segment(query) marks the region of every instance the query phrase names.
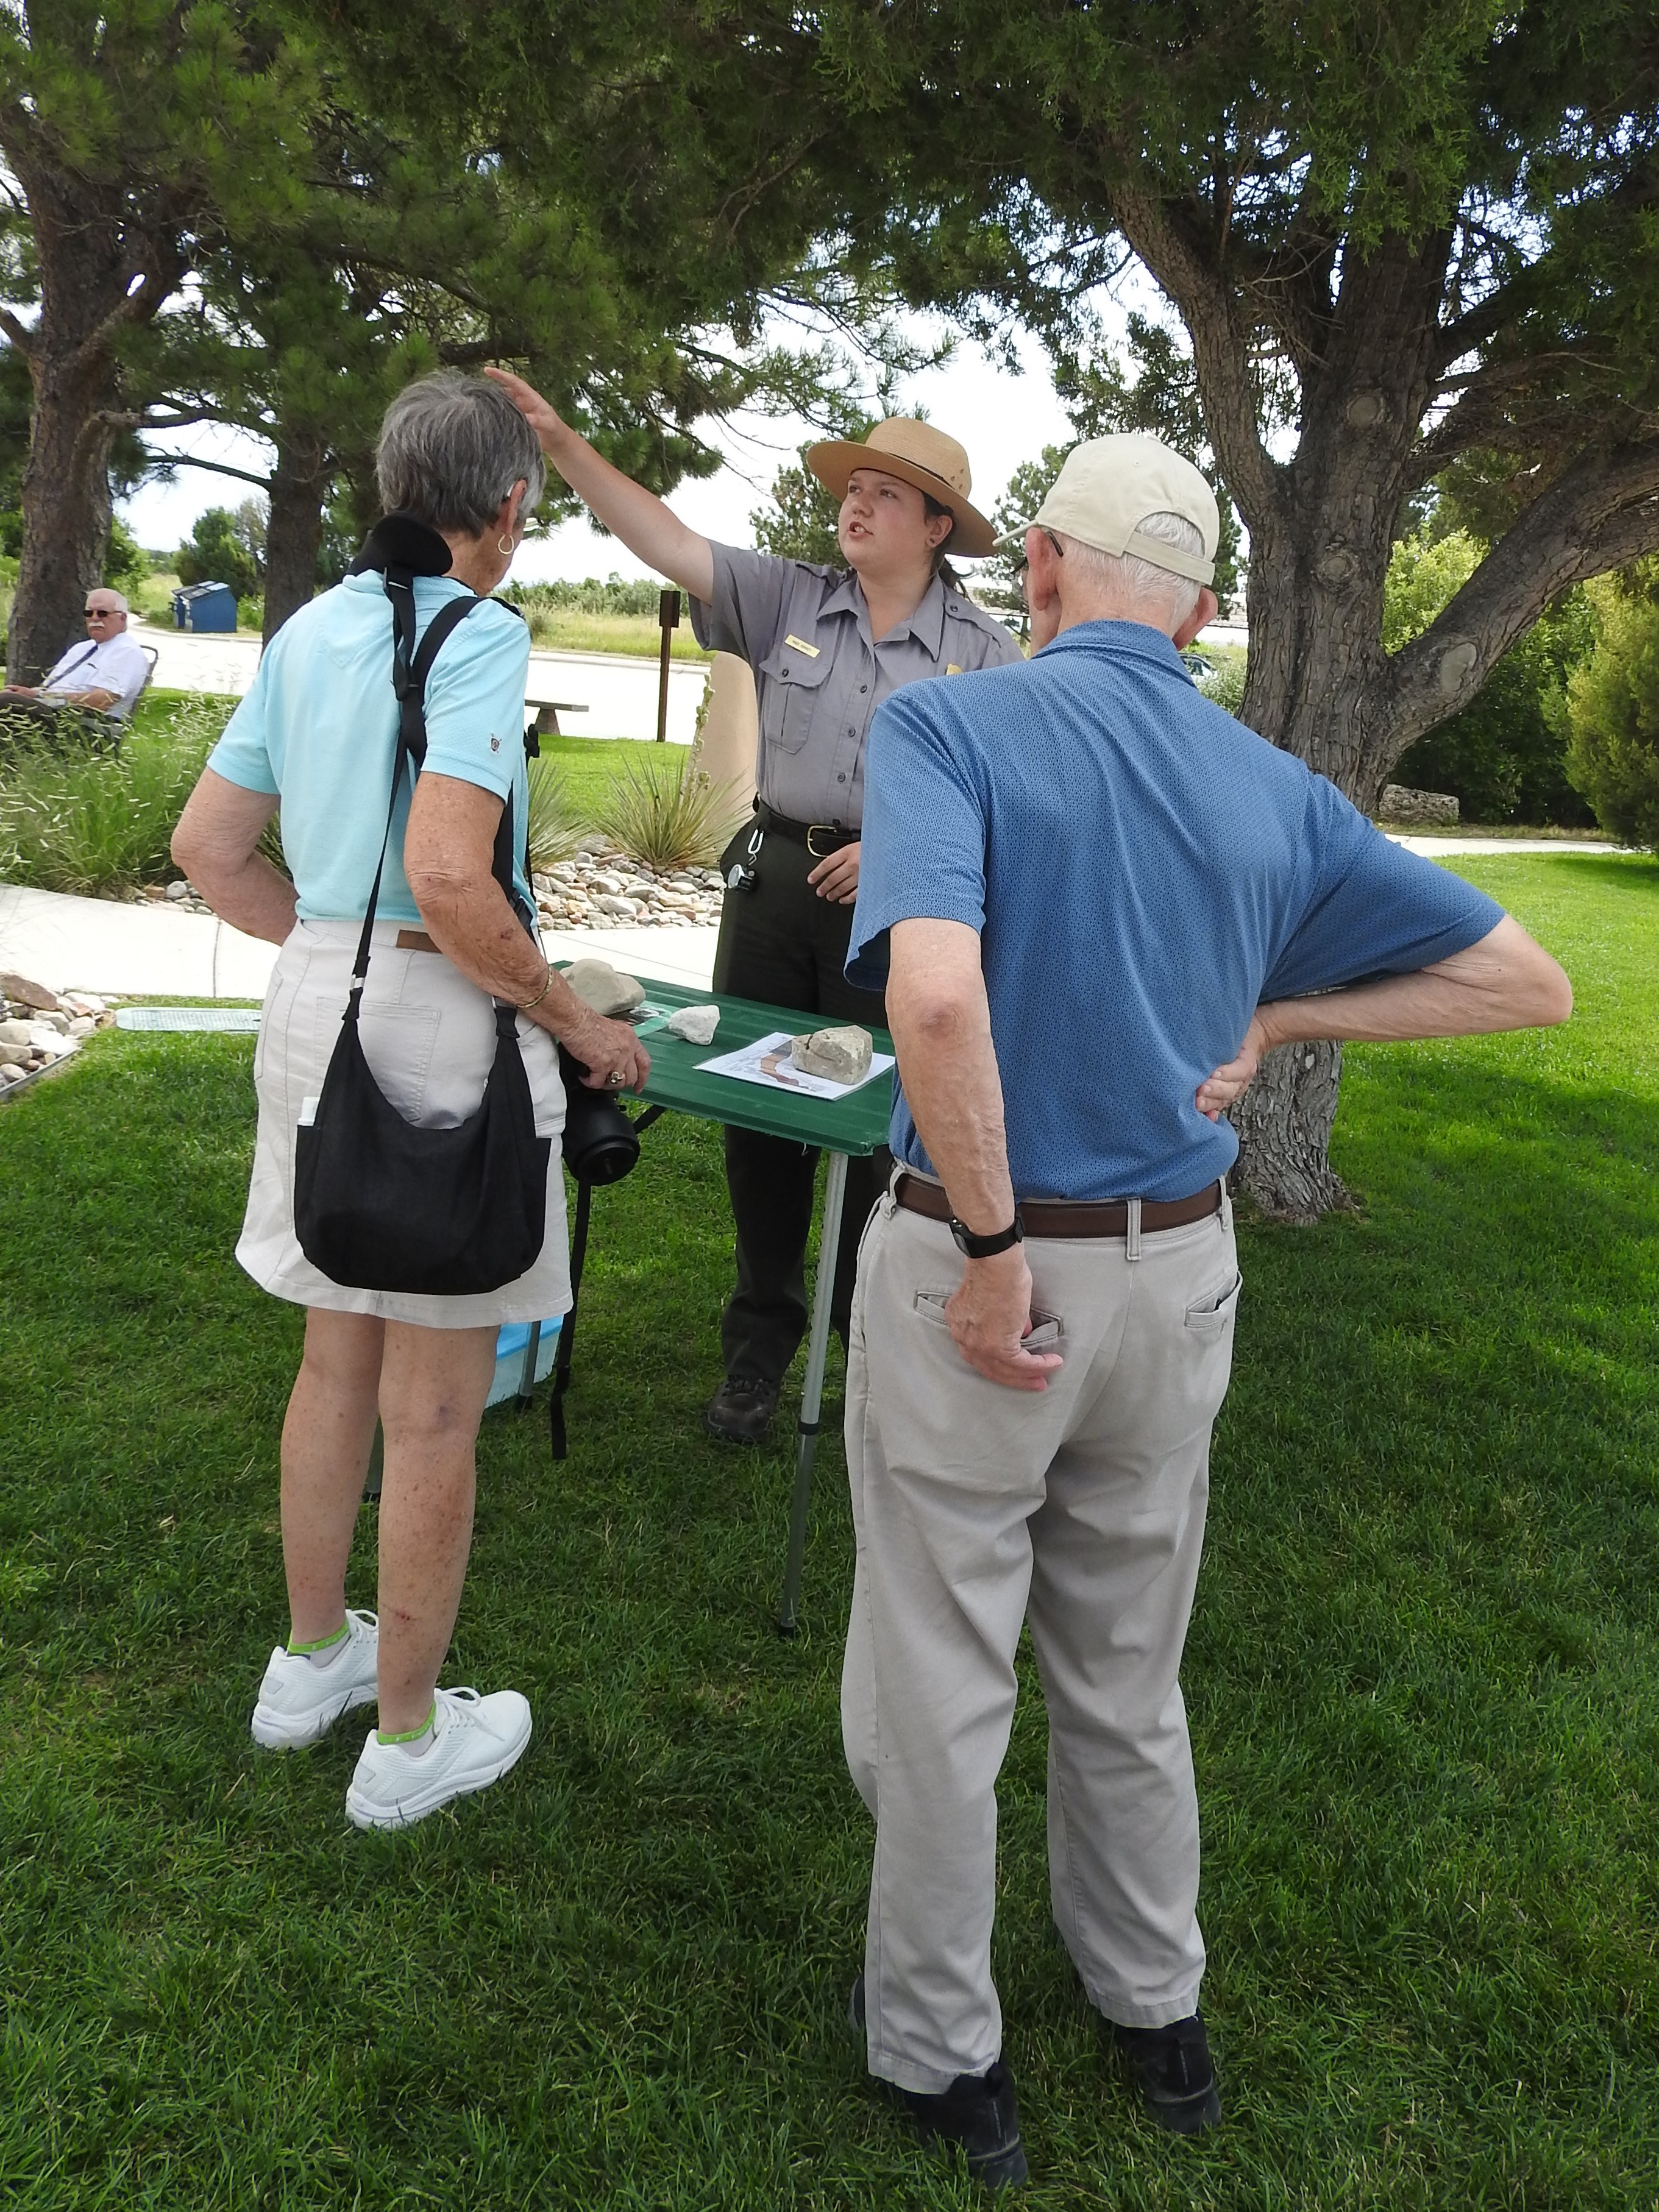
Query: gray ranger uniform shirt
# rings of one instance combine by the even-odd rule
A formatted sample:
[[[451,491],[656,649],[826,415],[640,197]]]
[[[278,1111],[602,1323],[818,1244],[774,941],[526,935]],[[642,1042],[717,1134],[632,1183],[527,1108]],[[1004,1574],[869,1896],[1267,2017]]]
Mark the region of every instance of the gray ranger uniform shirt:
[[[700,644],[742,657],[756,672],[760,736],[757,771],[758,795],[775,813],[795,821],[856,831],[862,823],[865,743],[873,710],[894,690],[915,680],[1014,662],[1023,656],[1012,634],[961,592],[936,579],[913,615],[878,643],[873,641],[864,594],[853,574],[715,543],[714,602],[690,599],[692,625]]]

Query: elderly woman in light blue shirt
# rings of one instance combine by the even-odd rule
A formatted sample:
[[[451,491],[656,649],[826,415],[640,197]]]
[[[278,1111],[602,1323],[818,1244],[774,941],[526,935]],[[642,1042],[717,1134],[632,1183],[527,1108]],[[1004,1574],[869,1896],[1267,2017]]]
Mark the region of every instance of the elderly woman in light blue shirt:
[[[321,1083],[338,1030],[386,822],[396,746],[392,610],[378,572],[355,574],[296,613],[273,640],[188,804],[173,841],[174,858],[225,920],[283,945],[265,1001],[255,1066],[259,1128],[239,1260],[265,1289],[307,1308],[305,1350],[282,1434],[282,1522],[291,1627],[267,1667],[251,1724],[256,1741],[272,1748],[313,1742],[348,1711],[378,1699],[379,1711],[347,1796],[348,1814],[363,1827],[399,1826],[506,1772],[529,1741],[531,1711],[521,1694],[439,1689],[471,1547],[477,1431],[501,1322],[557,1315],[570,1303],[562,1176],[551,1175],[542,1251],[529,1272],[495,1293],[448,1297],[368,1291],[332,1282],[299,1249],[293,1215],[295,1131]],[[475,607],[441,646],[426,687],[427,755],[413,797],[398,796],[381,884],[361,1027],[365,1057],[384,1095],[413,1124],[453,1127],[477,1111],[495,1046],[492,1000],[513,1001],[540,1136],[556,1135],[564,1115],[555,1040],[565,1044],[594,1088],[642,1085],[649,1060],[630,1027],[594,1016],[550,966],[491,873],[492,847],[506,803],[520,842],[528,791],[522,737],[529,637],[516,613],[487,603]],[[511,401],[485,380],[443,373],[410,386],[388,410],[376,457],[384,506],[426,524],[449,549],[448,572],[415,579],[417,633],[447,599],[490,593],[504,577],[545,481],[538,441]],[[345,1606],[348,1557],[377,1417],[385,1436],[377,1616]],[[278,806],[289,881],[257,851],[261,834]],[[533,914],[520,860],[514,891]]]

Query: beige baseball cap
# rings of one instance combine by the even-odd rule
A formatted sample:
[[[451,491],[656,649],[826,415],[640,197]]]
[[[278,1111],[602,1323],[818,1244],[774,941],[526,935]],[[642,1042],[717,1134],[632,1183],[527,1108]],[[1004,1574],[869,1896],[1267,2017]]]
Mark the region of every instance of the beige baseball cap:
[[[1118,556],[1130,553],[1199,584],[1212,584],[1219,531],[1218,505],[1210,484],[1194,465],[1159,440],[1145,434],[1121,434],[1085,441],[1073,448],[1036,514],[1000,542],[1018,541],[1033,525],[1056,530],[1102,551]],[[1203,559],[1140,532],[1141,520],[1159,511],[1175,513],[1190,520],[1203,538]]]

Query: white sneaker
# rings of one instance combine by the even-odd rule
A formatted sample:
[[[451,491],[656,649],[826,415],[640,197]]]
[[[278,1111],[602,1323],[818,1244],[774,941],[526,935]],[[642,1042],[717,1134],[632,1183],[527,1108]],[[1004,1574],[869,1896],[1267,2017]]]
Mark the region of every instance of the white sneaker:
[[[411,1824],[455,1797],[483,1789],[505,1774],[518,1760],[529,1741],[532,1723],[528,1701],[519,1692],[506,1689],[484,1697],[471,1687],[434,1692],[434,1741],[418,1756],[400,1745],[380,1743],[377,1732],[369,1732],[347,1794],[346,1810],[358,1828],[396,1828]]]
[[[346,1645],[326,1667],[314,1666],[307,1655],[292,1655],[283,1646],[273,1650],[250,1723],[254,1741],[269,1749],[301,1748],[316,1741],[347,1711],[375,1700],[377,1694],[378,1621],[374,1613],[348,1611]]]

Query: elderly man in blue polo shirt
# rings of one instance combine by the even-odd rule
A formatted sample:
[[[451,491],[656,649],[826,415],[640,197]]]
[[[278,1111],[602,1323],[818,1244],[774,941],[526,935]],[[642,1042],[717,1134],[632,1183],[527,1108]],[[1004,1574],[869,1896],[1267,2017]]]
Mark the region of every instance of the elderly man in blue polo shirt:
[[[866,1957],[851,2004],[869,2059],[924,2135],[958,2144],[981,2179],[1013,2184],[1027,2172],[990,1966],[999,1776],[1015,1705],[1015,1646],[1029,1621],[1049,1717],[1048,1832],[1053,1907],[1062,1938],[1153,2117],[1184,2134],[1219,2119],[1219,2099],[1201,2018],[1198,1806],[1178,1670],[1202,1545],[1210,1434],[1227,1385],[1240,1281],[1225,1178],[1237,1140],[1220,1115],[1273,1046],[1315,1038],[1407,1039],[1562,1021],[1571,994],[1559,966],[1488,898],[1383,839],[1335,788],[1199,695],[1179,653],[1212,617],[1217,504],[1200,471],[1152,438],[1120,436],[1076,447],[1024,539],[1033,659],[896,693],[874,718],[849,977],[885,988],[902,1087],[892,1121],[895,1180],[865,1232],[854,1306],[845,1424],[858,1555],[842,1691],[845,1749],[877,1831]]]

